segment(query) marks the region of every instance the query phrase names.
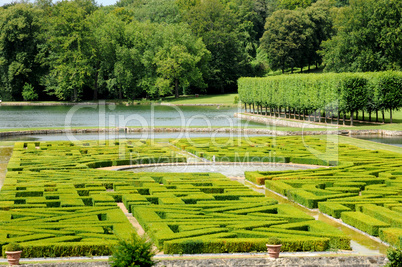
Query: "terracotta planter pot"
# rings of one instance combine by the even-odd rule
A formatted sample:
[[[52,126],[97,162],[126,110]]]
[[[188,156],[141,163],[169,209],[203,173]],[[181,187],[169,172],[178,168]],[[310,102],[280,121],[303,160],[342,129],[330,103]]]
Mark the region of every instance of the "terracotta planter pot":
[[[267,249],[269,257],[271,258],[275,258],[275,259],[279,257],[279,255],[281,248],[282,245],[281,244],[277,245],[274,245],[266,244]]]
[[[5,252],[7,256],[8,263],[11,265],[19,265],[19,261],[21,256],[22,251],[5,251]]]

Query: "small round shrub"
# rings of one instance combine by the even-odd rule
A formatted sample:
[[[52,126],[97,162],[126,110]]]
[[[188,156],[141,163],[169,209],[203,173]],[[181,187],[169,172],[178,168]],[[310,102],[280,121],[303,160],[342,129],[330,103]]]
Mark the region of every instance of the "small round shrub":
[[[133,234],[129,240],[120,240],[116,246],[113,250],[113,254],[110,261],[112,267],[149,267],[154,266],[155,263],[152,260],[152,258],[155,254],[152,248],[152,243],[140,237],[135,234]]]
[[[20,251],[22,250],[22,246],[17,243],[10,243],[8,244],[4,247],[5,251],[10,251],[8,252],[16,251]]]
[[[282,242],[279,238],[275,237],[270,237],[268,240],[267,244],[270,245],[278,245],[282,244]]]

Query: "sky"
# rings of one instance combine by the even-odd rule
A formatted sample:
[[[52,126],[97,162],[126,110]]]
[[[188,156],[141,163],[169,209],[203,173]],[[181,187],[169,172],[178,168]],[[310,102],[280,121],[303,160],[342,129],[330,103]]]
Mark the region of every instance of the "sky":
[[[94,0],[100,5],[102,4],[104,6],[108,5],[112,5],[116,3],[117,0]],[[0,0],[0,6],[4,6],[3,5],[14,1],[12,0]],[[34,0],[30,0],[30,2],[34,2]],[[53,0],[53,2],[57,2],[54,0]]]

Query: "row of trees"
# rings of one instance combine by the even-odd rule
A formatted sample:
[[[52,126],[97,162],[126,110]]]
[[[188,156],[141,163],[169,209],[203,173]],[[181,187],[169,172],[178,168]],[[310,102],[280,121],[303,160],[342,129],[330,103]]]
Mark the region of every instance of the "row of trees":
[[[82,99],[113,98],[156,98],[167,95],[193,92],[222,93],[235,90],[237,79],[242,76],[254,76],[258,70],[258,66],[254,68],[252,62],[255,57],[259,39],[262,35],[266,5],[260,1],[240,0],[228,3],[218,0],[193,1],[169,0],[121,0],[114,6],[100,7],[91,0],[64,0],[53,4],[50,0],[37,0],[34,4],[24,3],[7,5],[0,8],[0,95],[2,99],[26,100],[45,99],[51,97],[55,99],[78,101]]]
[[[92,0],[62,0],[54,3],[50,0],[37,0],[32,4],[27,2],[15,3],[0,7],[0,98],[7,100],[57,99],[78,101],[84,99],[111,98],[157,98],[161,96],[184,93],[221,93],[237,90],[237,78],[244,76],[263,76],[272,70],[286,70],[324,63],[326,70],[335,72],[346,71],[373,71],[400,68],[402,63],[402,40],[399,36],[402,31],[402,2],[395,0],[349,0],[299,0],[121,0],[112,6],[99,6]]]
[[[392,123],[392,111],[402,107],[402,72],[379,72],[375,73],[309,74],[282,75],[265,78],[243,78],[239,79],[239,96],[241,101],[245,103],[247,111],[247,104],[252,112],[267,115],[269,107],[269,115],[281,115],[283,110],[286,115],[294,118],[305,119],[313,116],[315,121],[318,119],[321,123],[321,116],[323,112],[337,118],[338,123],[342,113],[343,124],[345,122],[346,113],[350,113],[351,126],[353,123],[353,117],[355,113],[358,118],[358,111],[362,112],[364,121],[364,112],[368,112],[370,122],[371,120],[371,115],[374,111],[376,115],[376,121],[378,121],[378,111],[382,111],[384,123],[384,111],[389,109]],[[326,121],[327,116],[323,115]]]

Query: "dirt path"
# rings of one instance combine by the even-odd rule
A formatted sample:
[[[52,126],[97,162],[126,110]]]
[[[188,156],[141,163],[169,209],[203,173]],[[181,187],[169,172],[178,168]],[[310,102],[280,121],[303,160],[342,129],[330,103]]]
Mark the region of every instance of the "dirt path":
[[[144,236],[145,232],[141,225],[139,223],[136,219],[131,213],[128,213],[128,211],[124,205],[123,203],[117,203],[118,207],[123,211],[127,218],[133,226],[138,234],[140,236]]]

